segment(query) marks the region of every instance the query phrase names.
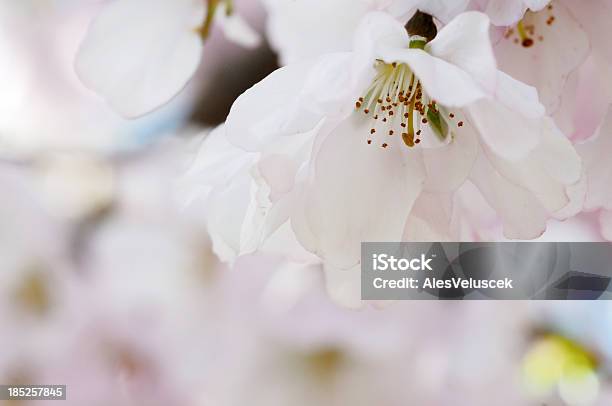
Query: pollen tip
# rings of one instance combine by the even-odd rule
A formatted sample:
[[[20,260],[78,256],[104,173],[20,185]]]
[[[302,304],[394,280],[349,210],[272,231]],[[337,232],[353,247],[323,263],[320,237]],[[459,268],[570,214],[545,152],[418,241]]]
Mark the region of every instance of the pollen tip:
[[[402,133],[402,138],[405,144],[409,147],[413,147],[414,145],[414,135],[412,134],[406,133]]]
[[[525,38],[524,40],[523,38],[522,45],[523,47],[527,48],[531,47],[534,43],[533,39],[529,38]]]

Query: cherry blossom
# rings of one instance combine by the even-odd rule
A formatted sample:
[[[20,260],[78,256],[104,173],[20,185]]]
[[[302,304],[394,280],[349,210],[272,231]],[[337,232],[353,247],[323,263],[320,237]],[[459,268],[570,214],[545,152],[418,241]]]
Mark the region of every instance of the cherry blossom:
[[[567,104],[576,98],[577,91],[574,74],[591,55],[602,66],[600,82],[611,75],[609,67],[610,59],[609,47],[604,38],[612,12],[610,5],[603,1],[592,1],[580,2],[560,0],[548,1],[531,1],[515,0],[511,1],[483,0],[475,0],[473,6],[486,12],[491,18],[493,24],[499,27],[498,31],[499,41],[494,48],[500,68],[514,77],[537,88],[543,103],[551,114],[563,108],[562,103]],[[562,126],[564,119],[571,120],[572,111],[560,113],[558,120]],[[574,129],[568,126],[564,128],[569,136]]]
[[[247,47],[254,47],[259,43],[259,36],[234,11],[231,0],[114,0],[107,3],[92,23],[76,57],[75,68],[83,83],[101,96],[117,111],[126,117],[136,117],[148,113],[167,102],[184,88],[195,72],[201,61],[204,42],[210,33],[213,22],[220,25],[229,39]]]
[[[277,165],[276,173],[297,174],[289,194],[296,195],[293,206],[285,211],[301,244],[333,267],[348,268],[358,263],[359,241],[400,240],[412,209],[423,192],[446,193],[448,197],[469,177],[503,221],[505,236],[512,238],[535,238],[544,231],[546,220],[570,203],[569,187],[577,183],[581,174],[579,158],[570,144],[547,117],[534,89],[497,70],[488,35],[488,20],[484,14],[476,12],[462,13],[442,29],[433,40],[408,34],[401,23],[385,13],[373,12],[365,18],[355,36],[355,48],[352,52],[333,53],[282,68],[242,95],[235,103],[227,121],[227,134],[231,141],[249,151],[267,152],[294,140],[293,149],[304,145],[304,135],[310,135],[313,145],[308,156],[291,156]],[[272,179],[268,187],[283,189]],[[429,213],[425,218],[435,218],[436,214]]]

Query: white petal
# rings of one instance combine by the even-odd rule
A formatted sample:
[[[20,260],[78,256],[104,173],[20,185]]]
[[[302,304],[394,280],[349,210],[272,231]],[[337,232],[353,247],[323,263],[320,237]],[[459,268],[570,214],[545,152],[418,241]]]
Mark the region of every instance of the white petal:
[[[228,16],[225,4],[223,2],[223,6],[218,8],[215,17],[215,23],[219,23],[223,30],[225,37],[234,42],[246,48],[256,48],[261,42],[261,37],[244,19],[234,12]]]
[[[463,127],[453,130],[450,136],[452,141],[445,146],[437,148],[422,149],[423,159],[427,174],[427,178],[424,187],[424,189],[430,192],[450,192],[460,187],[468,176],[472,168],[478,152],[478,141],[476,132],[466,119]],[[456,115],[455,121],[461,120],[460,115]],[[450,122],[449,125],[454,125],[454,122]]]
[[[394,0],[391,5],[385,8],[386,11],[396,17],[401,18],[406,21],[412,16],[417,9],[423,12],[431,15],[446,24],[463,11],[465,11],[469,3],[469,0]]]
[[[453,200],[451,224],[451,228],[457,235],[456,241],[495,241],[503,239],[503,235],[502,224],[497,214],[472,181],[467,181],[454,193]]]
[[[381,12],[371,12],[365,16],[357,29],[355,34],[353,50],[357,53],[363,55],[367,59],[373,61],[376,56],[376,52],[381,48],[385,49],[404,48],[408,47],[409,43],[409,36],[402,24],[387,13]]]
[[[227,185],[215,187],[211,193],[206,208],[207,226],[213,245],[213,250],[223,262],[233,262],[241,253],[242,244],[241,237],[246,215],[251,202],[251,190],[253,182],[247,171],[237,174]]]
[[[226,184],[235,174],[247,166],[251,165],[256,157],[255,153],[248,153],[236,147],[228,141],[226,134],[226,130],[224,125],[220,125],[207,135],[203,134],[203,140],[195,159],[191,164],[184,178],[201,184],[214,186]]]
[[[548,24],[549,13],[545,10],[536,13],[528,12],[523,20],[525,26],[534,26],[533,45],[527,48],[518,43],[514,42],[516,35],[504,38],[496,45],[495,49],[500,69],[517,79],[525,83],[536,87],[548,112],[552,113],[558,109],[565,84],[571,72],[578,68],[587,58],[590,49],[589,40],[583,29],[562,3],[556,2],[554,6],[554,23]]]
[[[422,193],[415,203],[406,224],[404,234],[402,238],[403,241],[452,241],[456,240],[456,236],[451,232],[452,194],[444,194]]]
[[[496,84],[495,99],[505,106],[509,109],[518,113],[528,118],[542,118],[545,114],[545,107],[540,103],[537,89],[521,82],[513,78],[502,71],[498,71]]]
[[[584,161],[588,178],[588,194],[586,204],[586,209],[593,209],[604,208],[612,211],[612,187],[610,186],[612,181],[612,160],[610,160],[610,151],[612,151],[612,107],[609,107],[607,115],[597,131],[596,135],[577,147],[578,150]]]
[[[516,24],[523,17],[526,7],[523,2],[523,0],[489,0],[484,12],[491,18],[492,23],[498,26],[510,26]]]
[[[268,148],[278,140],[280,136],[307,132],[315,127],[322,118],[321,114],[316,114],[310,111],[301,104],[299,95],[304,87],[304,82],[308,77],[310,72],[318,61],[306,61],[281,68],[275,71],[241,95],[234,103],[226,120],[227,132],[230,141],[244,149],[252,151],[260,151]]]
[[[280,54],[281,63],[285,65],[321,55],[329,52],[348,51],[352,49],[354,33],[364,15],[370,10],[375,9],[377,5],[367,0],[264,0],[264,4],[268,12],[268,20],[267,29],[268,37],[272,45]]]
[[[464,107],[480,99],[486,98],[487,95],[480,85],[468,73],[456,66],[439,58],[433,56],[420,49],[387,48],[380,50],[380,59],[390,63],[395,62],[408,64],[420,81],[427,94],[441,105],[448,107]]]
[[[453,18],[466,9],[469,3],[469,0],[424,0],[419,5],[419,10],[432,15],[444,23],[449,23]]]
[[[471,179],[478,188],[488,202],[502,219],[504,230],[504,234],[507,238],[518,239],[530,239],[537,238],[544,232],[549,214],[542,206],[535,196],[527,190],[508,181],[504,176],[500,175],[487,159],[484,154],[480,154],[472,173]]]
[[[469,119],[477,130],[484,141],[496,154],[507,159],[516,161],[527,156],[539,143],[542,131],[542,120],[527,118],[509,109],[500,103],[492,100],[481,100],[466,109]]]
[[[612,210],[602,210],[600,216],[600,222],[601,232],[604,238],[612,242]]]
[[[135,117],[145,114],[166,103],[182,89],[193,75],[200,62],[202,49],[202,42],[196,30],[202,22],[204,14],[203,3],[197,0],[117,0],[109,3],[93,21],[76,57],[75,68],[82,82],[100,95],[118,112],[128,117]]]
[[[475,11],[460,14],[455,18],[439,32],[435,39],[428,44],[427,49],[433,55],[459,67],[466,72],[489,93],[494,93],[497,76],[497,70],[489,33],[489,19],[485,14]]]
[[[480,12],[466,13],[455,19],[457,23],[452,26],[448,35],[444,35],[437,48],[442,55],[452,61],[460,61],[462,67],[418,49],[407,49],[409,38],[403,26],[386,13],[370,13],[364,20],[356,36],[355,49],[360,61],[364,64],[375,59],[381,59],[388,63],[396,62],[408,64],[420,80],[427,93],[441,104],[448,107],[461,107],[487,96],[481,83],[492,87],[492,82],[486,77],[492,75],[495,71],[490,71],[491,63],[494,64],[487,37],[480,41],[482,26],[486,19]],[[459,51],[451,52],[450,47],[460,44],[452,44],[451,35],[465,31],[465,25],[474,23],[477,27],[469,32],[477,36],[476,46],[464,52]],[[479,73],[482,77],[473,75]],[[465,43],[460,45],[466,47]],[[480,64],[480,68],[475,67]]]
[[[610,66],[612,63],[612,49],[609,42],[610,19],[612,18],[612,4],[607,0],[591,0],[584,2],[578,2],[570,0],[565,0],[561,3],[569,9],[570,13],[580,24],[583,30],[588,33],[588,36],[591,43],[592,52],[597,58],[601,58],[608,77],[610,72]]]
[[[233,261],[241,252],[241,240],[247,212],[252,204],[251,196],[254,185],[249,171],[255,160],[256,154],[246,152],[234,146],[227,141],[224,126],[219,126],[203,142],[198,155],[188,172],[184,175],[179,184],[185,205],[194,216],[200,216],[205,218],[215,253],[224,261]]]
[[[544,121],[541,141],[527,157],[518,161],[509,161],[490,153],[485,149],[485,153],[497,172],[511,182],[531,192],[538,200],[542,206],[552,213],[556,212],[566,207],[570,201],[567,188],[578,183],[581,178],[581,160],[573,146],[555,126],[549,118]],[[574,198],[580,198],[579,194]]]
[[[353,309],[359,309],[365,304],[361,299],[361,272],[359,264],[349,269],[341,269],[333,267],[332,265],[326,264],[324,267],[326,287],[329,295],[332,300],[341,306]]]
[[[574,217],[584,210],[588,188],[588,178],[586,174],[586,168],[583,167],[580,180],[576,183],[566,188],[567,197],[569,201],[565,207],[553,213],[555,219],[564,220]]]
[[[360,242],[365,241],[393,241],[401,238],[405,222],[411,207],[421,190],[424,172],[418,153],[405,147],[398,136],[388,141],[389,148],[381,148],[378,140],[368,146],[366,139],[370,137],[368,120],[355,113],[325,138],[314,160],[314,173],[307,186],[301,202],[304,214],[301,218],[293,217],[292,223],[298,237],[310,249],[334,267],[349,268],[358,263],[360,256]]]

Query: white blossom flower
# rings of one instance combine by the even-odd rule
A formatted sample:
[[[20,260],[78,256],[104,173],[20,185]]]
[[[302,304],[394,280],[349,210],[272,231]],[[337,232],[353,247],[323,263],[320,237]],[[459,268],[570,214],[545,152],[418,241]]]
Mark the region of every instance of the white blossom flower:
[[[227,38],[251,48],[259,43],[259,36],[234,12],[231,0],[113,0],[106,5],[92,23],[76,57],[76,70],[83,83],[103,97],[116,111],[128,117],[136,117],[151,111],[167,102],[183,88],[194,74],[202,57],[203,42],[209,34],[214,21],[223,27]]]
[[[605,39],[609,30],[609,21],[612,16],[612,8],[604,1],[589,1],[581,2],[562,0],[535,0],[531,1],[517,0],[506,1],[492,0],[475,0],[476,8],[481,9],[490,16],[493,24],[500,27],[500,39],[495,48],[496,57],[501,69],[516,78],[537,88],[541,98],[549,113],[553,113],[560,109],[562,103],[568,103],[576,97],[576,88],[570,82],[570,76],[585,62],[591,53],[609,65],[611,53]],[[607,76],[612,74],[608,68]],[[564,114],[571,116],[572,112]]]
[[[503,221],[505,236],[512,238],[535,238],[544,231],[546,220],[569,203],[568,188],[580,180],[580,161],[573,148],[547,117],[534,89],[519,82],[497,70],[489,39],[488,20],[484,14],[475,12],[461,14],[445,26],[431,42],[420,36],[409,36],[401,23],[385,13],[375,12],[368,15],[356,33],[354,52],[333,53],[279,69],[240,97],[233,106],[227,121],[227,134],[231,141],[247,150],[266,153],[294,143],[291,148],[298,149],[305,145],[304,136],[311,137],[312,147],[305,155],[285,154],[274,171],[285,176],[295,174],[291,187],[268,178],[268,187],[282,195],[293,195],[293,204],[285,213],[302,245],[334,267],[349,268],[358,262],[360,241],[399,240],[405,233],[405,225],[422,192],[446,193],[448,198],[469,177]],[[428,213],[425,218],[434,219],[437,213]]]

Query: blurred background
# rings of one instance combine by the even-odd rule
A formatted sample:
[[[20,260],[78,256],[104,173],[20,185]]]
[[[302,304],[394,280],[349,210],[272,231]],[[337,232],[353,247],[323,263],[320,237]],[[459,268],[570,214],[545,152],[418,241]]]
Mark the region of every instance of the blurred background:
[[[215,27],[203,50],[207,58],[186,90],[170,103],[143,118],[127,120],[113,112],[100,98],[84,87],[74,73],[74,56],[90,22],[103,4],[95,0],[0,0],[0,357],[0,384],[66,384],[69,405],[581,405],[612,405],[612,307],[604,302],[404,302],[356,311],[341,308],[327,299],[320,269],[297,268],[279,258],[255,254],[241,259],[230,269],[215,259],[202,217],[183,211],[175,198],[175,182],[186,169],[209,130],[223,122],[235,97],[278,67],[277,57],[265,40],[265,12],[257,1],[235,1],[240,13],[264,38],[257,49],[245,49],[227,40]],[[580,236],[591,233],[581,222]]]

